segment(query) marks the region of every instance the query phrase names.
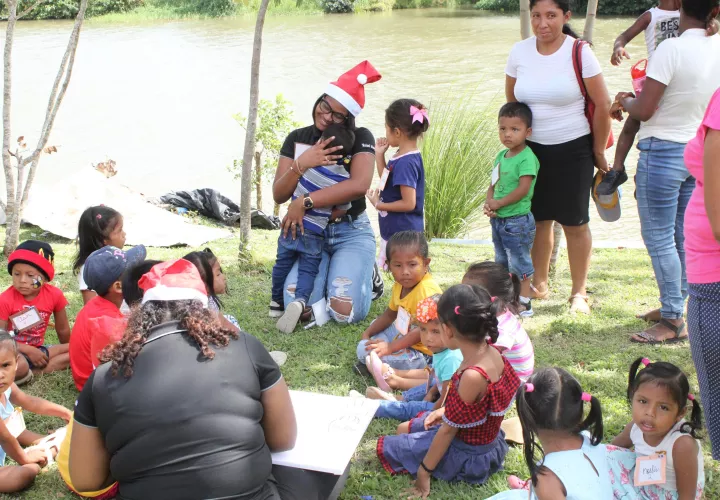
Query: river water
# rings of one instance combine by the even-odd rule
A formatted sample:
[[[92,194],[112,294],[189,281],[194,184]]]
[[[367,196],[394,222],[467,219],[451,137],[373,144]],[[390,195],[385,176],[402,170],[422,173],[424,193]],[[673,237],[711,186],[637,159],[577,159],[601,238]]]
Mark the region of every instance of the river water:
[[[60,153],[41,160],[37,181],[47,185],[83,170],[94,176],[91,165],[109,158],[116,160],[120,181],[147,194],[158,195],[173,189],[212,187],[237,200],[240,187],[226,168],[242,155],[243,132],[231,115],[247,111],[249,72],[254,22],[251,18],[128,24],[87,23],[83,30],[72,79],[49,142],[60,146]],[[261,98],[272,99],[279,92],[292,102],[296,120],[309,124],[311,105],[329,81],[365,58],[370,60],[383,75],[383,80],[367,87],[367,106],[358,123],[382,134],[384,108],[395,98],[412,97],[426,103],[446,94],[477,89],[476,99],[483,103],[503,93],[505,61],[512,44],[520,39],[518,15],[501,15],[476,11],[408,10],[376,14],[280,17],[266,19],[261,70]],[[39,133],[52,83],[70,31],[70,22],[23,22],[17,27],[14,54],[13,136],[25,135],[31,142]],[[609,64],[612,42],[632,21],[627,18],[598,19],[595,30],[595,50],[603,66],[611,93],[630,89],[629,64],[617,69]],[[632,187],[627,186],[622,224],[593,225],[597,239],[638,239],[637,214],[632,202]],[[640,37],[628,48],[633,57],[644,57],[644,44]],[[469,235],[474,238],[488,236],[481,227]],[[270,198],[266,197],[264,210],[271,211]],[[573,24],[581,32],[582,19]]]

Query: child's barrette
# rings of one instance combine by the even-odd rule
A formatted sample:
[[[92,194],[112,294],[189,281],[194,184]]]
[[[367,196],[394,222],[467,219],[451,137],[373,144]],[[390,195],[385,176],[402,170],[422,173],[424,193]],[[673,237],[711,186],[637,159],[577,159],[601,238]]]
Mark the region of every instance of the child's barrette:
[[[459,305],[455,307],[454,311],[456,315],[460,315],[460,307]]]
[[[496,302],[497,298],[496,296],[492,296],[491,298],[491,302],[493,303]]]
[[[647,358],[642,358],[641,362],[646,368],[650,363],[651,365],[651,361]]]
[[[102,219],[102,215],[101,214],[97,214],[96,217],[98,220]]]
[[[429,121],[427,109],[423,108],[419,108],[411,104],[410,109],[410,114],[412,117],[412,122],[410,123],[420,122],[421,124],[425,121]]]
[[[525,391],[526,393],[530,393],[534,391],[534,384],[530,383],[526,383],[525,386]]]
[[[694,403],[695,399],[695,396],[691,393],[689,393],[688,396],[688,400],[693,401]]]
[[[581,398],[582,401],[585,402],[590,402],[592,399],[592,395],[586,392],[583,392]]]

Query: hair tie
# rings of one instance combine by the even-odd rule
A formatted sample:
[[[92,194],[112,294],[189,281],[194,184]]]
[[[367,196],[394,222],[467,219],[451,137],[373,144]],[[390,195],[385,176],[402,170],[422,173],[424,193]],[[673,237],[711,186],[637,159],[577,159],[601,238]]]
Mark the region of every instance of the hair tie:
[[[695,396],[691,393],[689,393],[688,396],[688,400],[693,401],[694,403],[695,399]]]
[[[584,392],[583,391],[581,398],[583,402],[591,402],[592,398],[592,395],[588,393]]]
[[[101,214],[97,214],[96,217],[98,220],[102,219],[102,215]]]
[[[530,393],[534,391],[534,384],[530,383],[526,383],[525,386],[525,391],[526,393]]]
[[[646,368],[650,363],[651,365],[651,361],[647,358],[642,358],[641,362]]]
[[[493,296],[491,297],[491,301],[492,303],[496,302],[497,298],[497,296]]]
[[[460,307],[459,305],[455,307],[454,311],[456,315],[460,315]]]

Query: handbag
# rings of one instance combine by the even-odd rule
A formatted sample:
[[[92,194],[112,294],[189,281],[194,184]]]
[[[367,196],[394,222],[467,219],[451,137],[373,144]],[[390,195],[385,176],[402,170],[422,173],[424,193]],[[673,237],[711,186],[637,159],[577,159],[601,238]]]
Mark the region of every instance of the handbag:
[[[592,133],[593,125],[593,119],[595,111],[595,105],[589,95],[582,76],[582,47],[588,43],[580,39],[576,39],[573,45],[573,66],[578,83],[583,97],[585,101],[585,107],[584,111]],[[614,145],[614,137],[611,129],[606,148],[607,149]]]

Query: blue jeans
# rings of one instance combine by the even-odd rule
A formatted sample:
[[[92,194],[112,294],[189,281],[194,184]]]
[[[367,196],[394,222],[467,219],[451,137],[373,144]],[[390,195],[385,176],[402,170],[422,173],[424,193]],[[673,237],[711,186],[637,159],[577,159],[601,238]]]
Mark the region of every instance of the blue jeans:
[[[685,264],[684,237],[684,219],[685,211],[695,185],[695,180],[688,171],[684,163],[684,154],[685,144],[661,140],[653,137],[641,140],[638,144],[640,154],[636,176],[637,200],[642,236],[652,263],[660,294],[662,319],[681,319],[684,312],[684,302],[687,296],[687,282]]]
[[[279,304],[284,306],[283,286],[296,260],[298,264],[297,281],[294,300],[307,304],[315,282],[321,264],[323,240],[322,236],[306,230],[304,235],[299,235],[293,240],[290,233],[284,238],[282,231],[278,239],[276,262],[272,272],[272,300]]]
[[[535,238],[536,230],[535,220],[531,212],[527,214],[504,218],[491,218],[492,238],[495,249],[495,262],[503,266],[522,280],[526,280],[534,274],[534,269],[530,252]]]
[[[390,354],[381,358],[383,362],[398,370],[422,369],[428,366],[424,354],[411,348],[406,349]],[[385,341],[389,344],[398,337],[399,333],[394,324],[372,337],[372,339]],[[361,340],[358,344],[356,353],[359,360],[365,364],[365,358],[370,354],[366,349],[367,340]]]
[[[313,304],[324,297],[328,299],[328,314],[338,323],[356,323],[365,319],[370,309],[372,297],[372,279],[376,248],[375,237],[367,215],[364,211],[356,219],[328,225],[324,232],[324,242],[319,269],[308,304]],[[298,277],[298,264],[296,261],[285,280],[284,303],[289,303],[294,300]],[[337,311],[333,308],[339,304],[348,304],[350,308],[343,311]]]
[[[423,401],[426,394],[426,384],[425,383],[403,392],[403,400],[395,402],[391,401],[381,401],[375,415],[376,418],[387,418],[403,421],[408,421],[417,416],[420,412],[432,410],[434,403]]]

